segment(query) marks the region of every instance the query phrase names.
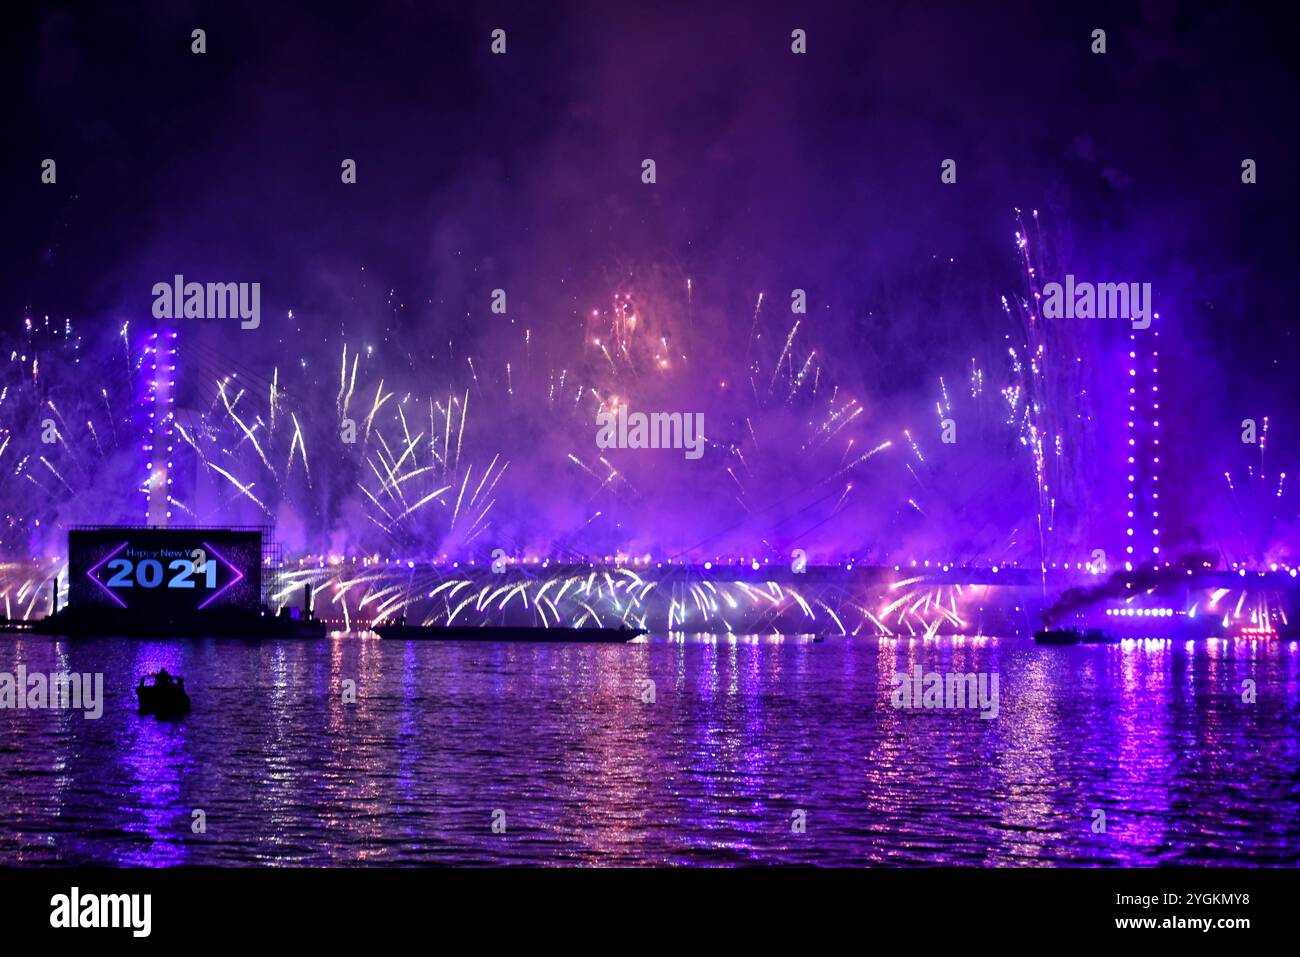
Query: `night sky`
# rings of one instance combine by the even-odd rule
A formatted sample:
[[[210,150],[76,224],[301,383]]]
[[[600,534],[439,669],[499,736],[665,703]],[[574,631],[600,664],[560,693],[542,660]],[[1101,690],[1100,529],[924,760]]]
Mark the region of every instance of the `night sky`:
[[[1038,210],[1045,259],[1082,277],[1153,283],[1161,328],[1171,446],[1165,467],[1184,491],[1175,528],[1187,549],[1219,540],[1223,470],[1254,463],[1238,442],[1241,418],[1270,416],[1270,473],[1294,468],[1300,421],[1294,305],[1298,300],[1294,26],[1267,12],[1203,3],[1144,3],[1059,10],[1040,3],[708,5],[614,4],[33,4],[7,12],[4,38],[5,135],[0,325],[17,333],[26,317],[47,315],[109,345],[123,321],[148,322],[155,281],[261,281],[262,329],[209,328],[182,345],[181,388],[186,404],[201,409],[222,366],[264,383],[277,367],[304,410],[318,387],[330,435],[341,344],[374,349],[364,381],[435,396],[470,390],[479,469],[499,447],[512,462],[494,523],[502,542],[542,548],[656,547],[669,553],[715,542],[784,548],[808,535],[831,553],[926,541],[973,558],[1026,553],[1026,469],[985,412],[962,459],[940,464],[933,414],[940,379],[960,393],[974,357],[999,390],[1012,326],[998,301],[1023,290],[1014,243],[1015,210]],[[892,439],[891,451],[847,477],[801,447],[827,393],[776,409],[748,458],[748,491],[738,496],[721,461],[702,480],[675,457],[660,472],[617,458],[636,488],[604,487],[572,472],[566,454],[595,461],[590,433],[546,419],[537,401],[559,368],[603,394],[620,392],[642,408],[702,409],[724,447],[744,444],[746,403],[731,399],[752,352],[763,388],[791,323],[792,288],[809,293],[794,370],[812,348],[823,380],[861,402],[859,450]],[[682,362],[667,378],[600,359],[585,322],[629,289]],[[300,495],[281,488],[296,517],[268,501],[291,544],[344,546],[355,506],[319,483]],[[1077,354],[1052,358],[1089,369],[1088,395],[1069,395],[1099,434],[1116,413],[1102,373],[1121,346],[1109,330],[1090,331]],[[1062,533],[1066,552],[1096,540],[1113,496],[1105,464],[1079,452],[1076,529]],[[931,474],[907,476],[901,428],[926,436]],[[859,482],[846,512],[832,509],[846,478]],[[508,316],[487,309],[494,288],[509,291]],[[357,160],[357,185],[340,183],[342,159]],[[957,159],[958,183],[939,182],[943,159]],[[807,30],[808,54],[791,54],[793,28]],[[190,53],[193,28],[207,30],[207,54]],[[43,158],[57,160],[57,184],[40,183]],[[1241,183],[1242,159],[1258,162],[1258,184]],[[489,52],[494,28],[507,30],[507,54]],[[1107,30],[1107,53],[1090,53],[1092,29]],[[657,161],[656,184],[639,179],[645,157]]]

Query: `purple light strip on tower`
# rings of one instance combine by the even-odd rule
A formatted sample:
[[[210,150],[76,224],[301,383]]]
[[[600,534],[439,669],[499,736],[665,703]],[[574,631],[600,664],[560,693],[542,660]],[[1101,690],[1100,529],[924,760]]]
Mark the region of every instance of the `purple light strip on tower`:
[[[203,542],[204,547],[223,561],[232,571],[237,576],[203,602],[199,604],[198,609],[201,610],[205,608],[232,586],[243,580],[246,576],[227,559],[207,542]]]
[[[95,577],[95,573],[105,564],[128,546],[129,542],[123,542],[115,549],[89,570],[87,572],[87,576],[111,598],[115,602],[122,608],[129,607],[124,602],[105,585]]]

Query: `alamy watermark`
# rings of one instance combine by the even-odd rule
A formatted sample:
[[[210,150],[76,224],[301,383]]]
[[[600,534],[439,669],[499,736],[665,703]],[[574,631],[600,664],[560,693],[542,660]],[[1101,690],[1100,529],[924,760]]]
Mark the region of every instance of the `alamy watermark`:
[[[185,282],[183,275],[176,274],[172,283],[160,282],[151,287],[154,298],[152,315],[159,319],[195,318],[200,319],[216,319],[239,318],[242,329],[257,329],[260,324],[260,282],[236,282],[216,283]]]
[[[102,717],[104,673],[80,673],[64,672],[47,674],[39,672],[28,672],[25,666],[19,665],[16,673],[0,672],[0,710],[81,710],[85,719],[96,720]]]
[[[1049,282],[1043,286],[1043,317],[1049,319],[1097,319],[1120,318],[1131,319],[1133,329],[1146,329],[1151,325],[1152,301],[1151,283],[1106,283],[1076,282],[1073,274],[1066,274],[1065,283]]]
[[[73,886],[68,894],[56,894],[51,899],[50,926],[56,929],[130,929],[135,938],[148,938],[151,933],[152,894],[83,894],[78,886]]]
[[[893,675],[891,701],[895,709],[979,709],[981,719],[995,719],[999,711],[999,677],[997,673],[924,672],[918,663],[912,673],[898,672]]]
[[[703,413],[675,413],[656,412],[647,414],[642,412],[629,413],[626,406],[620,405],[617,412],[601,411],[596,414],[597,431],[596,442],[599,449],[685,449],[685,459],[696,460],[702,457],[705,439],[704,434]]]

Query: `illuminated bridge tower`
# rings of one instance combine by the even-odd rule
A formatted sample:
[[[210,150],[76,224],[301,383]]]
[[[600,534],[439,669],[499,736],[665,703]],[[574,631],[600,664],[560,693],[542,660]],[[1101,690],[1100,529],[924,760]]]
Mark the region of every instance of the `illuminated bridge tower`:
[[[151,526],[167,526],[171,515],[172,470],[176,423],[174,390],[177,346],[177,333],[173,331],[159,331],[151,334],[146,344],[142,367],[146,383],[144,402],[147,413],[144,447],[146,475],[143,489],[146,497],[146,523]]]
[[[1157,312],[1148,330],[1129,330],[1126,369],[1127,388],[1125,500],[1125,567],[1128,571],[1150,568],[1163,562],[1161,518],[1161,476],[1164,453],[1162,442],[1162,399],[1159,384],[1159,316]]]

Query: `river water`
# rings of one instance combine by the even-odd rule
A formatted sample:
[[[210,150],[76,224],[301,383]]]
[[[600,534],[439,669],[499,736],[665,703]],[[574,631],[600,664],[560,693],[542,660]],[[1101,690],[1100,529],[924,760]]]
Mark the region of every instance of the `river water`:
[[[1022,638],[859,639],[652,637],[627,645],[546,645],[398,642],[346,634],[315,642],[68,640],[0,635],[0,672],[101,672],[105,682],[103,717],[95,721],[69,710],[0,710],[0,864],[219,865],[600,864],[1037,865],[1300,864],[1300,653],[1293,642],[1130,642],[1121,646],[1039,647]],[[893,675],[968,673],[998,679],[996,718],[975,708],[896,708]],[[184,676],[195,705],[187,718],[169,723],[136,715],[133,688],[140,675],[163,666]]]

